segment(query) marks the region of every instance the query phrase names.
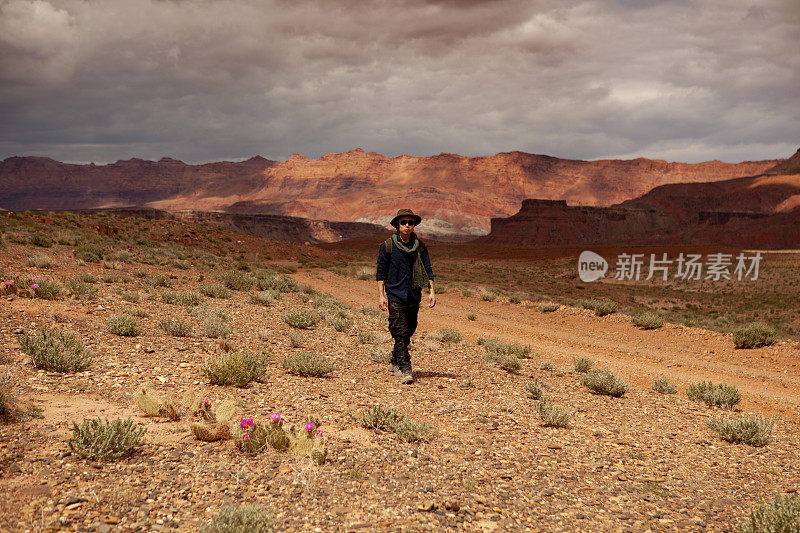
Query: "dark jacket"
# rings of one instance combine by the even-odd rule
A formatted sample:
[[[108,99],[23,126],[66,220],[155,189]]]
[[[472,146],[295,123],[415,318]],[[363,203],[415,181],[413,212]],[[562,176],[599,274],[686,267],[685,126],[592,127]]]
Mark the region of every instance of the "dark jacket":
[[[419,248],[415,253],[404,253],[397,245],[392,246],[391,258],[386,252],[386,243],[382,242],[379,248],[377,261],[376,280],[385,282],[385,289],[388,300],[417,305],[421,302],[421,288],[412,289],[413,275],[413,265],[416,254],[420,252]],[[421,246],[422,250],[420,256],[429,279],[433,281],[434,277],[431,265],[429,254],[426,247]],[[412,232],[410,244],[418,237]]]

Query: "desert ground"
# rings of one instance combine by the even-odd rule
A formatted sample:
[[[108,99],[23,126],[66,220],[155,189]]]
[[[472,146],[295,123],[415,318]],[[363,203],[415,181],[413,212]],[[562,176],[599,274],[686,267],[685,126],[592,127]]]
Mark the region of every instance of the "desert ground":
[[[12,531],[195,531],[210,523],[224,507],[246,503],[262,505],[278,531],[733,531],[761,501],[800,490],[800,353],[796,307],[800,262],[794,254],[767,253],[760,282],[746,285],[582,283],[575,277],[574,250],[497,249],[430,243],[439,292],[435,308],[423,307],[411,350],[416,382],[401,386],[384,359],[391,345],[384,314],[378,310],[371,258],[382,237],[318,246],[276,242],[185,223],[134,221],[99,215],[3,214],[0,261],[0,293],[0,370],[15,419],[0,426],[0,529]],[[323,465],[290,451],[244,452],[233,440],[199,441],[189,426],[200,419],[192,407],[179,407],[179,417],[146,416],[133,398],[144,384],[178,407],[188,393],[218,405],[232,400],[238,419],[268,422],[274,413],[295,424],[314,417],[329,451]],[[85,458],[70,446],[74,424],[93,417],[131,419],[147,431],[131,455],[108,461]],[[51,326],[74,332],[94,357],[89,367],[76,373],[37,369],[19,340]],[[244,387],[211,384],[203,370],[210,360],[245,349],[265,361],[264,374]],[[705,421],[730,414],[774,417],[772,440],[763,447],[726,442]],[[363,428],[362,413],[378,403],[432,429],[410,443],[391,431]],[[767,319],[779,329],[780,340],[767,348],[735,349],[730,330],[753,319]],[[591,359],[594,368],[611,370],[628,386],[621,398],[594,393],[582,384],[575,359]],[[688,399],[685,388],[702,380],[736,386],[742,397],[731,411]],[[566,427],[545,427],[525,384],[546,382],[545,398],[574,412]],[[283,357],[301,352],[315,352],[334,366],[324,377],[299,376],[286,370]],[[486,339],[531,346],[513,372],[486,358]],[[660,312],[668,321],[660,328],[645,331],[631,324],[630,311],[644,308]],[[617,312],[602,317],[577,305],[580,298],[614,299],[620,306]],[[130,316],[140,327],[133,337],[113,334],[108,322],[118,316]],[[307,310],[319,321],[304,330],[288,325],[286,315]],[[662,394],[652,390],[655,378],[674,383],[678,393]],[[168,319],[185,325],[184,337],[171,334],[161,324]],[[42,298],[43,279],[61,288],[55,299]],[[222,292],[209,291],[209,285],[245,279]],[[209,330],[209,317],[224,325],[225,334]],[[544,300],[562,304],[552,312],[542,312]],[[599,250],[610,258],[617,249]]]

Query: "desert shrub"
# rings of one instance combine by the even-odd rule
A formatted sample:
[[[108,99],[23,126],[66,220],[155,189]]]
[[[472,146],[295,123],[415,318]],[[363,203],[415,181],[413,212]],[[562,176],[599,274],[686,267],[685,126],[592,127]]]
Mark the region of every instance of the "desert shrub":
[[[549,427],[568,427],[570,421],[576,412],[561,405],[550,402],[543,398],[537,403],[537,412],[544,426]]]
[[[203,376],[207,378],[212,385],[231,385],[244,389],[251,381],[257,381],[266,371],[266,360],[263,354],[254,354],[248,350],[222,352],[208,359],[201,370]]]
[[[469,313],[466,318],[470,321],[476,321],[477,319],[477,315],[473,313]]]
[[[251,296],[251,298],[254,303],[266,306],[270,306],[274,303],[275,299],[270,291],[262,291],[258,292],[254,292]]]
[[[485,289],[481,288],[479,291],[479,296],[481,300],[486,301],[492,301],[497,298],[497,293],[493,291],[489,291]]]
[[[376,342],[376,336],[374,332],[369,330],[358,330],[357,336],[359,343],[364,344],[372,344]]]
[[[169,291],[162,293],[161,298],[164,303],[188,306],[196,306],[201,304],[204,300],[202,295],[196,292],[178,293]]]
[[[307,341],[306,337],[303,333],[295,331],[290,331],[287,336],[287,338],[291,347],[296,348],[300,347]]]
[[[358,308],[359,312],[367,316],[371,316],[378,317],[383,315],[381,310],[374,306],[369,306],[365,305]]]
[[[767,324],[762,322],[755,322],[736,329],[733,334],[733,340],[736,348],[755,348],[773,345],[777,340],[777,332],[774,328]]]
[[[100,280],[95,276],[86,272],[82,272],[75,278],[80,282],[92,284],[96,283]]]
[[[31,356],[34,366],[39,369],[58,372],[81,372],[90,366],[94,356],[87,351],[78,338],[73,334],[57,328],[52,329],[41,329],[38,335],[31,336],[24,334],[19,336],[18,340],[23,352]]]
[[[560,304],[553,302],[543,302],[538,305],[538,309],[542,312],[548,313],[553,312],[560,308]]]
[[[256,284],[259,290],[275,290],[284,293],[296,292],[299,287],[298,283],[293,279],[282,275],[277,276],[272,276],[257,280]]]
[[[286,368],[289,372],[297,375],[306,376],[322,377],[334,370],[334,364],[315,352],[296,352],[285,355],[282,362],[284,368]]]
[[[551,371],[555,369],[554,364],[550,361],[544,361],[540,363],[539,368],[542,370],[547,371]]]
[[[207,337],[212,338],[224,338],[231,334],[232,329],[229,323],[225,319],[218,316],[215,316],[206,316],[204,323],[205,332]]]
[[[217,279],[229,289],[240,291],[247,291],[251,289],[255,281],[253,277],[245,272],[238,270],[228,270],[217,275]]]
[[[96,297],[98,291],[94,285],[81,281],[77,279],[65,282],[66,287],[69,293],[73,296],[80,299],[92,299]]]
[[[225,299],[230,298],[232,294],[230,290],[224,285],[220,283],[211,283],[213,284],[208,284],[200,288],[200,291],[206,296],[212,298]]]
[[[795,533],[800,532],[800,495],[791,493],[786,495],[777,494],[771,502],[763,503],[756,508],[751,510],[749,517],[738,526],[742,533]]]
[[[462,292],[462,296],[465,297],[470,297],[474,296],[474,292],[472,290],[468,289],[463,289]]]
[[[585,373],[589,371],[592,367],[594,363],[593,361],[587,358],[582,357],[580,358],[573,358],[574,368],[575,372],[581,373]]]
[[[594,311],[597,316],[604,316],[616,312],[618,307],[616,302],[609,300],[599,300],[592,298],[591,299],[579,300],[579,305],[585,309]]]
[[[162,319],[159,324],[164,331],[173,336],[180,337],[188,337],[191,333],[191,328],[189,324],[180,319]]]
[[[40,279],[31,284],[30,287],[33,292],[34,297],[46,300],[55,300],[59,298],[62,288],[57,282],[47,279]]]
[[[614,373],[608,370],[593,370],[581,377],[581,384],[598,394],[607,395],[614,397],[622,397],[627,390],[626,384],[619,379]]]
[[[391,350],[378,347],[372,345],[369,349],[369,357],[372,361],[383,364],[388,364],[391,362],[392,352]]]
[[[544,391],[548,390],[551,387],[548,383],[541,381],[537,378],[532,381],[527,382],[525,386],[525,390],[528,395],[533,399],[538,400],[542,398]]]
[[[362,267],[356,274],[356,278],[360,280],[364,280],[369,281],[375,279],[375,272],[374,268]]]
[[[478,344],[483,344],[487,356],[494,357],[504,356],[517,358],[526,359],[531,357],[531,345],[523,345],[516,343],[506,343],[493,339],[480,339],[483,341]]]
[[[656,329],[662,327],[664,323],[663,318],[658,314],[648,311],[643,311],[633,314],[631,317],[631,323],[635,326],[644,329]]]
[[[125,315],[111,317],[107,324],[110,332],[116,335],[123,336],[138,336],[140,332],[140,323],[133,317]]]
[[[169,277],[163,274],[150,274],[144,281],[145,287],[150,288],[167,288],[171,286],[172,282]]]
[[[0,379],[0,423],[4,424],[16,422],[21,418],[21,410],[17,407],[15,398],[13,396],[10,384],[7,379]]]
[[[378,429],[391,432],[405,419],[404,415],[396,409],[384,406],[380,403],[375,405],[365,407],[360,416],[359,422],[362,427],[369,429]]]
[[[48,248],[53,246],[53,241],[47,237],[38,233],[31,235],[30,240],[29,239],[30,244],[40,247]]]
[[[508,297],[509,301],[509,302],[513,304],[518,304],[522,302],[522,298],[520,295],[514,294]]]
[[[443,328],[438,331],[438,338],[443,342],[448,342],[457,343],[462,340],[462,336],[460,332],[454,329],[450,328]]]
[[[28,244],[28,237],[26,234],[8,233],[6,235],[7,241],[18,244]]]
[[[710,406],[720,407],[724,409],[730,409],[741,401],[741,395],[736,387],[731,385],[718,384],[714,384],[710,381],[703,381],[689,386],[686,390],[687,397],[691,400],[705,403]]]
[[[658,393],[663,394],[673,394],[677,393],[677,388],[674,384],[670,383],[668,379],[664,378],[654,380],[653,390]]]
[[[186,270],[190,269],[192,265],[190,262],[181,260],[174,260],[170,262],[170,265],[181,270]]]
[[[45,269],[52,269],[57,267],[58,263],[51,256],[41,253],[37,253],[32,256],[26,261],[26,265],[28,266]]]
[[[291,311],[283,316],[283,320],[292,327],[300,329],[308,329],[314,326],[319,322],[319,316],[307,310],[299,310],[297,311]]]
[[[94,419],[85,419],[79,427],[74,421],[72,430],[73,434],[69,441],[69,446],[72,451],[81,457],[98,460],[114,460],[133,453],[136,447],[140,445],[146,429],[134,424],[130,418],[124,420],[118,419],[101,421],[99,417]]]
[[[272,533],[274,529],[270,515],[262,506],[255,504],[242,504],[222,508],[218,514],[208,523],[203,525],[200,529],[200,533]]]
[[[517,357],[501,352],[487,350],[484,358],[496,364],[508,372],[513,373],[517,373],[521,368],[521,362]]]
[[[117,275],[115,274],[103,274],[100,279],[105,283],[110,284],[114,283],[119,279]]]
[[[744,443],[756,447],[763,447],[771,441],[771,435],[775,420],[758,415],[746,415],[737,417],[717,417],[707,420],[706,423],[710,428],[718,432],[724,440],[733,443]]]
[[[86,244],[78,246],[75,250],[74,255],[76,259],[87,262],[98,263],[102,260],[106,250],[101,246],[93,244]]]

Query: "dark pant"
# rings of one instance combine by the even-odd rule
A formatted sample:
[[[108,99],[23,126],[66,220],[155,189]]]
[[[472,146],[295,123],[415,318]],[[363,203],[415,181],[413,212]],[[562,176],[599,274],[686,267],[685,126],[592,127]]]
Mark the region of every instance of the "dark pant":
[[[415,332],[417,325],[417,319],[419,308],[419,304],[404,304],[400,302],[390,301],[388,303],[389,319],[389,330],[394,340],[394,348],[392,354],[392,363],[404,370],[410,369],[411,365],[410,356],[408,349],[411,337]]]

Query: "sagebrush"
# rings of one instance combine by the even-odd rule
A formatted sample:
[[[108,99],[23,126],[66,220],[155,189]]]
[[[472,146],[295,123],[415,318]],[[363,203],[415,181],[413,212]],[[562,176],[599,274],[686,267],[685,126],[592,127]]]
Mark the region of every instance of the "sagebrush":
[[[80,426],[74,421],[72,430],[73,434],[69,441],[69,448],[78,455],[85,458],[107,461],[117,459],[133,453],[136,447],[142,443],[142,438],[146,432],[145,428],[133,423],[130,418],[125,420],[117,419],[112,421],[96,419],[85,419]]]
[[[41,329],[38,334],[31,336],[24,334],[18,337],[22,351],[31,356],[34,366],[39,369],[64,373],[69,372],[80,372],[88,368],[93,360],[93,355],[87,351],[76,335],[58,328],[51,329]]]

